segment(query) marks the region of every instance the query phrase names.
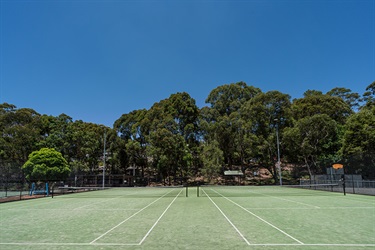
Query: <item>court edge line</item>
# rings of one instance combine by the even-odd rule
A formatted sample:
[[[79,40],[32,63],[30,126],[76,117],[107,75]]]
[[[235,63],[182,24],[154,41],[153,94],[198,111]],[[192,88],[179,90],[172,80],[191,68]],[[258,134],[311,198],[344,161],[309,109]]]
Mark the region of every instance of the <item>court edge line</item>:
[[[261,193],[248,190],[248,192],[262,195],[264,196],[273,198],[286,201],[295,203],[300,204],[306,206],[313,207],[318,209],[321,207],[313,205],[301,202],[291,200],[287,199],[274,196]]]
[[[230,220],[225,214],[211,198],[203,189],[202,190],[207,196],[210,200],[220,212],[231,225],[235,230],[247,244],[248,245],[250,245],[250,243],[239,230]]]
[[[131,243],[94,243],[93,244],[87,243],[34,243],[30,242],[14,243],[6,243],[0,242],[0,245],[17,245],[21,246],[25,245],[46,246],[139,246],[138,242],[133,244]],[[268,243],[260,244],[251,244],[250,242],[249,246],[291,246],[306,247],[310,246],[325,247],[329,246],[346,247],[375,247],[375,244],[349,244],[351,243],[345,244],[323,244],[325,243],[319,244],[302,244],[304,245],[298,244],[266,244]]]
[[[334,196],[342,199],[344,199],[353,201],[369,204],[374,205],[374,202],[371,202],[366,200],[366,201],[359,199],[352,199],[351,195],[350,197],[349,195],[349,199],[348,196]],[[355,194],[349,194],[352,195],[357,195]]]
[[[110,200],[113,200],[119,197],[115,197],[107,200],[105,198],[103,201],[99,201],[90,203],[89,204],[74,208],[73,210],[81,210],[82,208],[87,207],[92,205],[106,202]]]
[[[234,204],[247,212],[265,223],[282,233],[300,244],[300,245],[304,245],[305,244],[301,241],[295,238],[284,231],[275,226],[269,222],[265,220],[257,215],[253,213],[247,209],[233,201],[228,198],[224,196],[218,192],[212,189],[211,190],[215,192],[221,196]]]
[[[246,209],[259,210],[319,210],[317,209],[319,208],[299,207],[300,208],[292,207],[276,207],[272,208],[268,207],[249,207]],[[333,210],[339,209],[344,210],[349,209],[347,210],[354,209],[375,209],[375,207],[320,207],[319,209],[322,210]]]
[[[104,233],[89,243],[91,244],[95,243],[98,240],[103,237],[107,234],[121,225],[144,210],[156,202],[161,199],[168,194],[174,190],[172,190],[155,200],[146,206],[144,207],[140,210],[132,215],[121,222]]]
[[[181,190],[172,201],[160,216],[150,229],[138,244],[141,245],[145,240],[154,228],[164,215],[174,202],[178,197],[182,191],[183,190]]]

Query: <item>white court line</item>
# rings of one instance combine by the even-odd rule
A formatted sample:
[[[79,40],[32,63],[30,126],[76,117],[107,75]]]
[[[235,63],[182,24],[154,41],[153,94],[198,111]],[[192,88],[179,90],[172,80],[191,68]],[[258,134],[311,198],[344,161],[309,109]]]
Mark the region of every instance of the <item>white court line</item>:
[[[374,247],[375,245],[375,244],[323,244],[325,243],[321,244],[317,243],[319,244],[302,244],[304,245],[298,244],[250,244],[250,246],[299,246],[297,247],[306,246],[317,246],[326,247],[330,246],[345,247]]]
[[[368,204],[375,205],[375,199],[374,202],[365,201],[358,199],[352,199],[350,195],[354,195],[352,194],[348,194],[348,196],[333,196],[341,199],[344,199],[354,201]]]
[[[177,198],[180,194],[183,191],[181,190],[172,201],[160,216],[154,224],[142,239],[139,243],[139,245],[141,245],[151,232],[153,229],[164,215],[167,211]]]
[[[277,199],[286,201],[295,203],[303,205],[312,207],[320,209],[319,208],[321,207],[305,203],[292,200],[287,199],[274,196],[261,193],[248,190],[247,191],[249,192],[262,195],[267,197],[271,197]]]
[[[96,204],[102,203],[112,200],[116,199],[117,197],[109,199],[104,199],[100,201],[94,202],[78,207],[77,207],[72,210],[79,210],[85,207],[90,206]]]
[[[9,210],[16,211],[14,210],[23,211],[70,211],[73,209],[56,208],[58,209],[43,209],[45,208],[37,209],[29,209],[25,208],[21,209],[13,208],[15,209],[7,209]],[[139,208],[137,209],[106,209],[88,208],[84,208],[86,209],[81,209],[79,210],[90,211],[135,211],[139,210]]]
[[[135,246],[139,245],[138,243],[132,244],[131,242],[130,244],[122,243],[116,244],[118,243],[92,243],[94,244],[88,243],[35,243],[31,242],[13,243],[1,243],[0,241],[0,245],[8,245],[25,246],[23,245],[30,246],[28,245],[37,246],[91,246],[96,245],[101,246],[99,245],[108,246]]]
[[[250,245],[250,243],[239,230],[229,219],[225,214],[217,205],[211,198],[204,190],[203,188],[202,190],[207,196],[210,200],[220,212],[231,225],[235,230],[247,244],[248,245]]]
[[[13,243],[1,243],[0,241],[0,245],[4,245],[25,246],[139,246],[138,242],[133,244],[119,243],[92,243],[94,244],[86,243],[52,243],[54,242],[48,243],[35,243],[31,242]],[[340,247],[345,247],[347,250],[347,247],[375,247],[375,244],[349,244],[321,244],[317,243],[319,244],[302,244],[304,245],[298,244],[249,244],[249,246],[273,246],[277,247],[280,246],[289,246],[294,247],[292,246],[302,247],[300,246],[307,247],[311,246],[320,247],[327,247],[331,246]]]
[[[172,190],[155,200],[132,215],[121,222],[104,233],[89,243],[92,244],[94,243],[98,240],[104,236],[118,227],[136,215],[144,210],[150,206],[154,203],[161,199],[168,194],[174,190]]]
[[[4,209],[11,209],[14,207],[26,207],[31,206],[36,207],[41,205],[54,203],[62,201],[53,199],[50,197],[44,197],[42,198],[36,198],[24,200],[20,200],[12,202],[12,205],[11,203],[9,207],[7,203],[3,203],[4,205]],[[22,204],[18,203],[22,201]],[[32,202],[38,202],[36,203],[32,204],[34,203]],[[8,207],[5,207],[6,206]]]
[[[312,208],[306,207],[300,208],[296,207],[272,207],[274,208],[266,207],[251,207],[246,209],[257,210],[314,210],[319,208]],[[325,210],[335,209],[333,210],[339,209],[343,210],[348,209],[348,210],[353,209],[375,209],[375,207],[321,207],[318,209],[323,210],[327,209]]]
[[[265,223],[282,233],[300,244],[303,245],[304,243],[290,235],[284,231],[267,221],[245,208],[233,201],[226,197],[214,190],[212,190],[221,196],[229,201],[247,212]]]

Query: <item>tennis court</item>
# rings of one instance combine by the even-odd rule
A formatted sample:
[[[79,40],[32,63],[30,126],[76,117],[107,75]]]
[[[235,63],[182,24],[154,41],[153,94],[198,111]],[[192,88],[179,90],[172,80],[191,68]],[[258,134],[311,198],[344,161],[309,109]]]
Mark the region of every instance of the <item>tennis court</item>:
[[[205,187],[142,188],[116,188],[84,193],[77,193],[45,198],[5,203],[0,204],[1,212],[0,246],[1,250],[12,249],[215,249],[279,249],[375,249],[375,197],[320,191],[295,189],[279,187]]]

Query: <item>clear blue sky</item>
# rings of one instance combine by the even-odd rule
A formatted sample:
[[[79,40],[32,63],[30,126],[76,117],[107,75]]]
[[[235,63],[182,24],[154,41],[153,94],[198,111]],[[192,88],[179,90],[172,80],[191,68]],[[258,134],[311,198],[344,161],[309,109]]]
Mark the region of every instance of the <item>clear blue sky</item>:
[[[156,0],[150,1],[106,0],[0,0],[0,53],[0,103],[5,102],[21,107],[33,108],[39,113],[57,116],[63,112],[75,119],[111,126],[123,114],[137,109],[150,108],[153,104],[178,92],[188,92],[196,101],[198,107],[203,107],[211,90],[221,85],[241,81],[259,88],[263,91],[278,90],[295,98],[301,97],[306,90],[313,89],[325,92],[335,87],[345,87],[362,94],[367,86],[375,80],[375,0],[190,0],[178,1]]]

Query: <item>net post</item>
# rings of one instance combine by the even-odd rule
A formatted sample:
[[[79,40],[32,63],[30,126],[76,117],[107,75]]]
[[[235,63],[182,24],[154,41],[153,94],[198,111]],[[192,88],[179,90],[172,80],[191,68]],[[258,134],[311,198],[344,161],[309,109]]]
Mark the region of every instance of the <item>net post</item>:
[[[54,198],[54,191],[56,182],[55,181],[52,185],[51,190],[51,197]]]
[[[188,197],[188,185],[185,186],[186,190],[186,197]]]
[[[354,176],[352,173],[352,184],[353,194],[355,194],[355,189],[354,184],[355,186],[354,180]]]
[[[22,181],[20,187],[19,200],[22,200],[22,191],[24,184],[23,186],[23,182]]]
[[[197,197],[199,197],[199,183],[197,186]]]

